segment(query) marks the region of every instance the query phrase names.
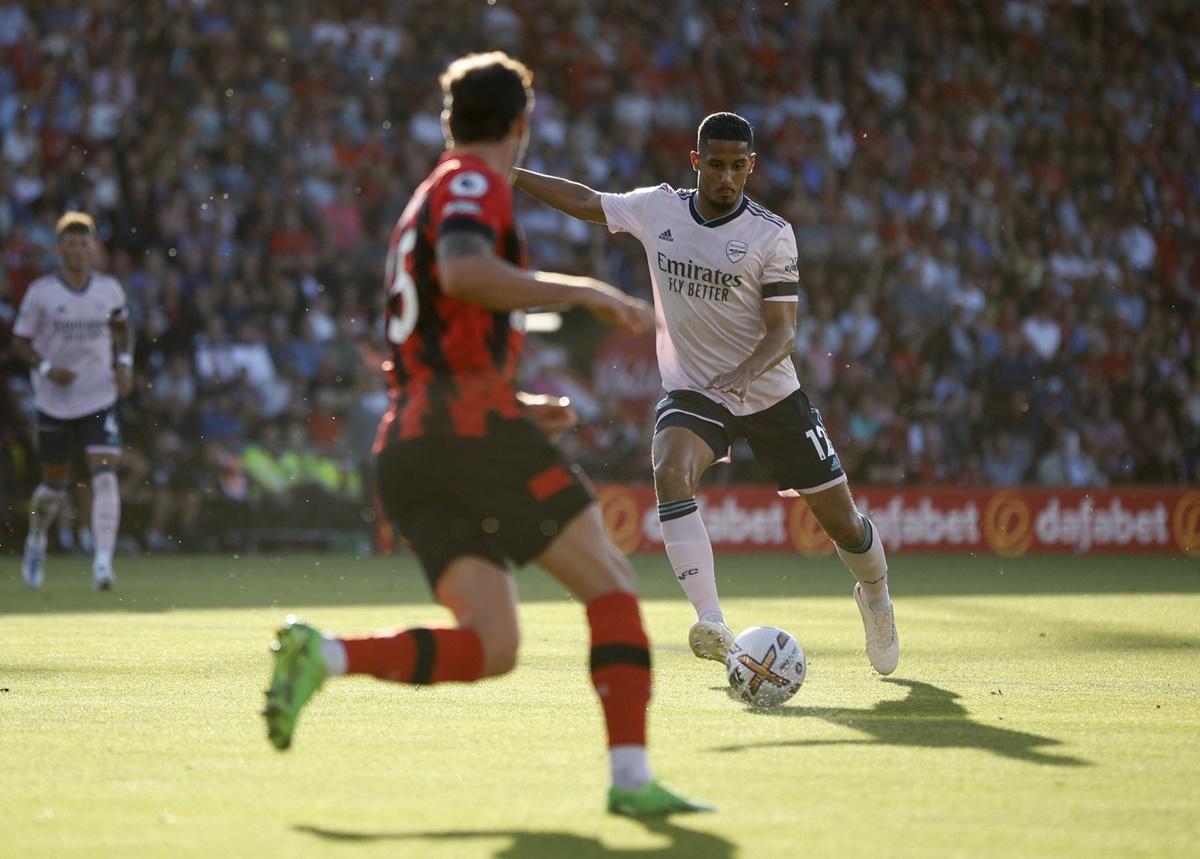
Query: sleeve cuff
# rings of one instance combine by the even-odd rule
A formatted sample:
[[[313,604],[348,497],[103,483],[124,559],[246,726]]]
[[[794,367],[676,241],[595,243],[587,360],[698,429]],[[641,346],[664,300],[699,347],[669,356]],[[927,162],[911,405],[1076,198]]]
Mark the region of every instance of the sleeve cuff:
[[[775,282],[762,285],[762,295],[764,299],[786,299],[790,298],[794,299],[798,297],[799,286],[798,282]]]
[[[609,232],[614,235],[623,232],[627,232],[626,228],[618,223],[619,219],[610,204],[610,200],[618,195],[602,192],[599,194],[602,209],[604,213],[606,225]]]

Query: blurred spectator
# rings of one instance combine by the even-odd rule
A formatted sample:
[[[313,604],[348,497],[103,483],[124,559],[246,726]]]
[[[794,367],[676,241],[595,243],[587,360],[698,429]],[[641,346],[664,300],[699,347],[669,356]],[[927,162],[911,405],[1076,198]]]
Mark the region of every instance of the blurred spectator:
[[[1059,433],[1057,445],[1041,457],[1037,466],[1038,482],[1045,486],[1066,487],[1102,487],[1107,485],[1107,480],[1090,454],[1082,450],[1079,433],[1073,430],[1064,430]]]
[[[1031,464],[1031,458],[1027,446],[1017,443],[1009,433],[1001,431],[989,436],[985,442],[982,469],[984,481],[988,484],[1005,487],[1015,486],[1023,483]]]

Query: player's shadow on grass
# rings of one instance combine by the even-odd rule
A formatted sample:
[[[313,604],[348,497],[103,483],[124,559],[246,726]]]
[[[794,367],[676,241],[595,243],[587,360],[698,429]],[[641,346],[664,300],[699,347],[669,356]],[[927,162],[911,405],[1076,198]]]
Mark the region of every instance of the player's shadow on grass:
[[[707,859],[732,859],[736,854],[735,845],[718,835],[679,827],[667,819],[638,820],[649,832],[669,838],[669,843],[659,848],[610,849],[596,839],[566,832],[510,830],[455,830],[420,832],[363,832],[329,829],[307,825],[294,825],[294,831],[315,836],[326,841],[345,844],[358,843],[444,841],[465,843],[478,839],[510,839],[492,855],[496,859],[525,859],[529,857],[588,859],[595,857],[620,857],[626,859],[676,856],[703,857]]]
[[[791,741],[759,743],[721,747],[718,751],[729,752],[766,747],[856,744],[876,744],[939,748],[973,748],[1029,763],[1054,766],[1087,766],[1090,762],[1071,756],[1045,753],[1042,748],[1060,745],[1059,740],[1021,731],[984,724],[972,720],[966,708],[957,702],[959,694],[919,681],[886,678],[884,682],[908,688],[909,693],[904,699],[881,701],[869,709],[804,707],[788,707],[756,712],[768,717],[817,718],[868,734],[870,738],[854,739],[804,739]]]

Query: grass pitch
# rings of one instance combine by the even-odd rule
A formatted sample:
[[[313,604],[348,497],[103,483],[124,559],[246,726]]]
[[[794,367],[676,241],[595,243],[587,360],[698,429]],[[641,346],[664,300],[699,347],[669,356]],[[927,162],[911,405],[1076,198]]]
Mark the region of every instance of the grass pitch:
[[[586,671],[583,610],[538,571],[521,571],[523,662],[512,675],[480,684],[415,689],[360,678],[331,682],[304,714],[291,752],[270,749],[259,717],[272,629],[290,609],[326,630],[357,631],[446,619],[410,561],[297,557],[123,559],[117,593],[92,594],[85,560],[52,557],[43,593],[25,590],[14,558],[0,559],[0,856],[525,856],[872,857],[1196,856],[1200,826],[1200,564],[1180,558],[894,558],[891,573],[904,654],[895,678],[880,679],[867,666],[849,576],[834,559],[719,558],[719,572],[731,625],[778,624],[798,637],[810,658],[809,681],[788,707],[751,713],[727,695],[720,666],[691,657],[684,640],[692,615],[662,558],[638,559],[646,617],[655,649],[656,694],[651,717],[652,762],[661,778],[690,797],[716,802],[720,812],[642,824],[602,813],[607,776],[601,717]]]

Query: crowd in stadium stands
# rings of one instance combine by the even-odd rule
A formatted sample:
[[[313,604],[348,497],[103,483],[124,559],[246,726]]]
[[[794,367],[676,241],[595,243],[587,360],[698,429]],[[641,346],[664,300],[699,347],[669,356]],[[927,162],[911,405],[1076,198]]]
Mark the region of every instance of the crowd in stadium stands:
[[[371,520],[369,440],[386,401],[379,372],[383,248],[403,204],[442,146],[436,76],[451,56],[481,47],[509,49],[536,69],[538,97],[528,166],[615,191],[662,182],[692,186],[687,157],[698,122],[710,110],[735,109],[755,124],[759,159],[750,194],[794,224],[801,255],[802,301],[795,359],[856,484],[1190,484],[1200,476],[1200,6],[1188,1],[1100,2],[858,0],[744,4],[681,0],[453,0],[242,3],[228,0],[0,3],[0,227],[4,256],[0,302],[1,503],[19,508],[33,483],[28,382],[7,347],[7,329],[29,281],[55,266],[54,221],[68,206],[96,216],[110,269],[126,286],[137,331],[137,392],[121,407],[130,451],[122,471],[130,527],[146,545],[275,525],[349,524]],[[563,443],[597,478],[647,478],[649,413],[658,389],[650,342],[626,342],[571,314],[560,333],[531,338],[525,370],[529,388],[572,395],[585,423]],[[523,201],[520,214],[535,265],[603,276],[640,295],[650,289],[641,246]],[[754,479],[756,471],[745,454],[720,479]]]

